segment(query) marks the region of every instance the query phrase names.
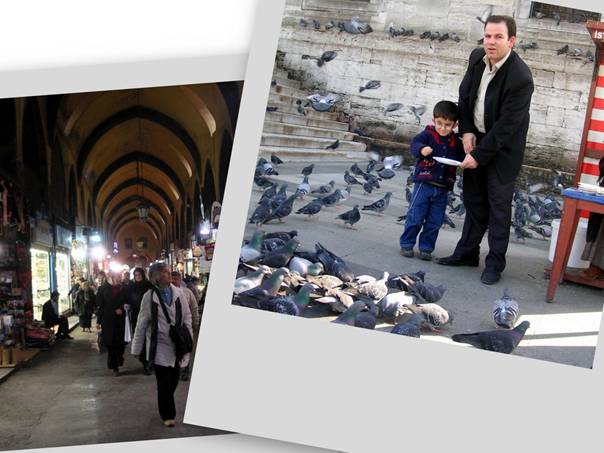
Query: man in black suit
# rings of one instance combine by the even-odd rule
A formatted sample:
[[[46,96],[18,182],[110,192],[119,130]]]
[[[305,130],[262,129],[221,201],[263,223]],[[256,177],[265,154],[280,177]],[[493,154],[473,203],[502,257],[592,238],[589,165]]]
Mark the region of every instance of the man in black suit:
[[[58,328],[56,336],[60,339],[74,339],[69,334],[68,321],[66,317],[59,314],[58,300],[60,293],[54,290],[51,294],[51,299],[43,304],[42,313],[42,320],[47,328],[52,328],[58,324]]]
[[[511,208],[515,181],[522,165],[529,122],[529,108],[534,87],[532,75],[528,67],[512,49],[516,40],[516,25],[513,17],[492,15],[485,22],[483,47],[474,50],[470,56],[468,68],[459,88],[459,127],[466,155],[460,167],[464,169],[463,195],[466,212],[462,235],[452,256],[438,259],[439,264],[458,266],[479,266],[479,246],[487,228],[489,249],[481,279],[484,284],[494,284],[499,280],[506,264],[505,257],[508,245],[511,222]]]

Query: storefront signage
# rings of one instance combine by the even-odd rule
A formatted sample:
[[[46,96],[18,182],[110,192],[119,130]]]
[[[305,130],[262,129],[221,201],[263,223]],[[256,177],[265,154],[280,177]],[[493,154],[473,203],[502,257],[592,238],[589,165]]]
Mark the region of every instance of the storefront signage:
[[[66,248],[71,248],[72,244],[72,238],[73,234],[71,231],[64,228],[60,226],[56,226],[57,245]]]
[[[35,225],[32,225],[31,230],[31,237],[32,243],[36,243],[52,247],[52,230],[48,222],[42,220],[38,220]]]

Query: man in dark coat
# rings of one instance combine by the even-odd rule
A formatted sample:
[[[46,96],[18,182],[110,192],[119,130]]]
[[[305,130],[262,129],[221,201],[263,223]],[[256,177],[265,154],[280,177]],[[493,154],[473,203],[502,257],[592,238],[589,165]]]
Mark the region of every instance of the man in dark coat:
[[[515,181],[522,166],[529,122],[529,108],[534,87],[532,75],[528,67],[512,49],[516,40],[516,25],[513,17],[492,15],[485,22],[483,48],[474,49],[470,56],[468,68],[459,88],[459,130],[462,135],[466,156],[460,167],[464,169],[463,182],[463,195],[466,212],[462,235],[452,256],[438,259],[439,264],[458,266],[479,266],[479,246],[487,229],[489,249],[481,279],[484,284],[494,284],[499,280],[506,263],[505,256],[508,246],[511,221],[511,209]]]
[[[123,366],[125,345],[124,337],[125,333],[125,315],[124,311],[125,295],[120,281],[121,277],[119,273],[111,273],[107,281],[99,288],[96,299],[98,309],[96,314],[97,320],[97,329],[101,329],[103,341],[107,348],[108,352],[107,367],[112,370],[115,376],[119,376],[119,366]]]
[[[56,336],[60,339],[74,339],[69,334],[68,319],[64,316],[59,314],[58,300],[60,293],[56,291],[52,291],[50,300],[43,304],[42,313],[42,320],[47,328],[52,328],[58,324],[58,328]]]

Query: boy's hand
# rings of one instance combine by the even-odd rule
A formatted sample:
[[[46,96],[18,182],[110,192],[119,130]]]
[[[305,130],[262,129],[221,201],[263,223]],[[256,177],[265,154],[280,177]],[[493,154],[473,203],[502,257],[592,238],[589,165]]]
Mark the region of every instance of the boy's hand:
[[[478,167],[478,165],[477,161],[473,158],[471,154],[466,154],[466,155],[460,166],[461,169],[474,169]]]
[[[433,151],[432,147],[426,146],[420,150],[420,152],[423,156],[427,156],[431,154]]]
[[[464,152],[467,154],[473,150],[475,148],[476,144],[476,138],[475,134],[471,133],[464,133],[462,137],[463,146],[464,148]]]

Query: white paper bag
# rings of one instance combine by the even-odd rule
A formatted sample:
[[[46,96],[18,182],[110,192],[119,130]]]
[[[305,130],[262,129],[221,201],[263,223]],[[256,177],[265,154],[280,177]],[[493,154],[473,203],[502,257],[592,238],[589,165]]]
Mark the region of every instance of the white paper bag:
[[[125,310],[125,330],[124,339],[125,343],[130,343],[132,339],[131,325],[130,320],[129,310]]]

